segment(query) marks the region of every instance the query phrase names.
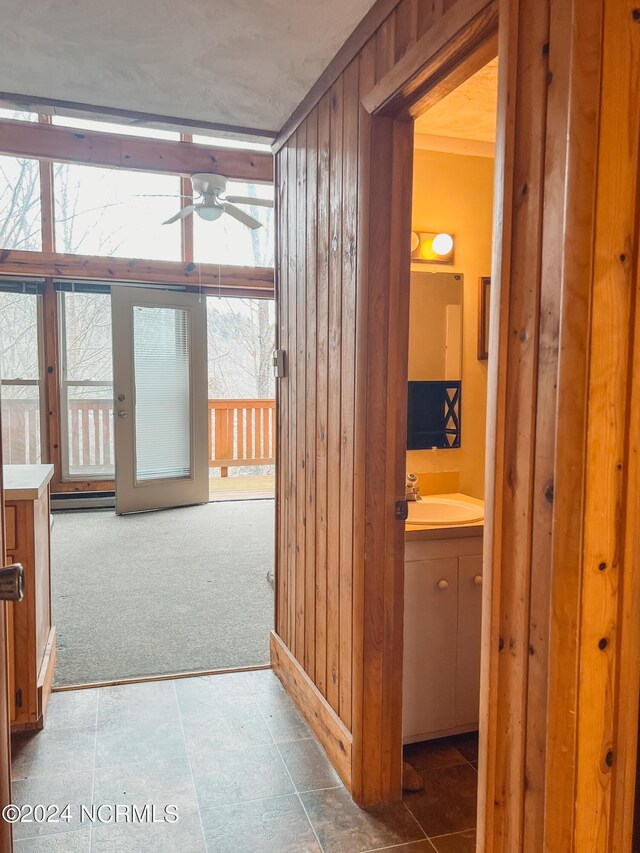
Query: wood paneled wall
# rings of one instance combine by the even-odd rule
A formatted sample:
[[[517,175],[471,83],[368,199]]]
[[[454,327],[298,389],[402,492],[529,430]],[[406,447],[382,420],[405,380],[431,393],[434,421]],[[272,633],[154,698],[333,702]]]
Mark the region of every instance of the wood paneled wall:
[[[314,685],[322,698],[326,725],[320,731],[328,754],[341,756],[343,776],[359,803],[376,802],[400,796],[401,722],[403,521],[393,521],[396,501],[404,499],[404,447],[406,431],[407,335],[397,331],[408,328],[409,253],[404,250],[411,223],[412,124],[371,115],[361,102],[433,28],[435,52],[481,10],[496,7],[488,1],[431,3],[401,0],[281,147],[276,158],[278,213],[277,268],[278,346],[286,351],[286,377],[278,382],[278,435],[280,447],[278,476],[276,635],[272,643],[275,664],[295,669],[298,684]],[[342,754],[353,747],[353,760],[344,764]]]
[[[490,422],[488,470],[493,470],[486,497],[493,508],[493,521],[485,533],[485,601],[479,849],[483,851],[630,851],[637,730],[640,614],[638,548],[637,394],[640,347],[637,331],[638,156],[640,128],[640,14],[625,0],[541,4],[532,0],[502,0],[500,8],[500,93],[496,220],[503,232],[494,257],[493,327],[490,357]]]
[[[500,0],[500,73],[494,228],[495,233],[488,419],[479,831],[478,848],[488,853],[524,851],[629,851],[637,739],[640,612],[639,465],[640,335],[638,297],[640,14],[631,0]],[[485,60],[494,48],[496,6],[492,3],[402,0],[287,137],[277,156],[279,227],[277,278],[280,346],[288,352],[288,376],[279,383],[278,572],[274,664],[360,804],[371,804],[399,796],[401,725],[403,526],[394,521],[394,503],[403,496],[408,268],[410,125],[403,120],[473,68],[469,55]]]

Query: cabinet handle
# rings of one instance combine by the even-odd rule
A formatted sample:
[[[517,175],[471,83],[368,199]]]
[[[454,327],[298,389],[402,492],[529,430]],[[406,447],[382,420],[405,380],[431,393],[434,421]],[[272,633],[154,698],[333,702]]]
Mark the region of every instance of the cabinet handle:
[[[475,575],[473,579],[473,583],[476,585],[482,585],[483,579],[482,575]]]
[[[449,584],[447,580],[446,579],[442,579],[440,580],[439,580],[437,585],[439,589],[444,590],[448,588]]]

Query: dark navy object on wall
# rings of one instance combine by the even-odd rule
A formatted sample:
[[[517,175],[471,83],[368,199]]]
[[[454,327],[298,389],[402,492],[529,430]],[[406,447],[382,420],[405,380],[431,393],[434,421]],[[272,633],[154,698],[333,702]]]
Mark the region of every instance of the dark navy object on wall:
[[[408,381],[408,425],[407,450],[430,449],[434,447],[439,449],[456,448],[461,447],[460,419],[461,399],[461,381]]]

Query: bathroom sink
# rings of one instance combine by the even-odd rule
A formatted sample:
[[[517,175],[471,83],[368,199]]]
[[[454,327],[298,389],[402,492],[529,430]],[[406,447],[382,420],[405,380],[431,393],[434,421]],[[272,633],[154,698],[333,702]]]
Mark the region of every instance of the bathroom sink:
[[[483,504],[459,497],[437,495],[437,496],[430,495],[408,503],[408,524],[426,526],[470,524],[482,522],[484,518],[484,509]]]

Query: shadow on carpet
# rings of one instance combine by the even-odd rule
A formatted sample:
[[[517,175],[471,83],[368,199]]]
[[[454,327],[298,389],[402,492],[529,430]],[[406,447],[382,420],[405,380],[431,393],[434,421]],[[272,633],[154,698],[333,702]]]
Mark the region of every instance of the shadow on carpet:
[[[154,675],[258,665],[269,663],[269,635],[274,619],[274,592],[266,578],[274,563],[274,501],[268,500],[219,503],[118,517],[111,511],[56,512],[52,536],[52,617],[56,627],[58,656],[54,684],[60,686]]]

